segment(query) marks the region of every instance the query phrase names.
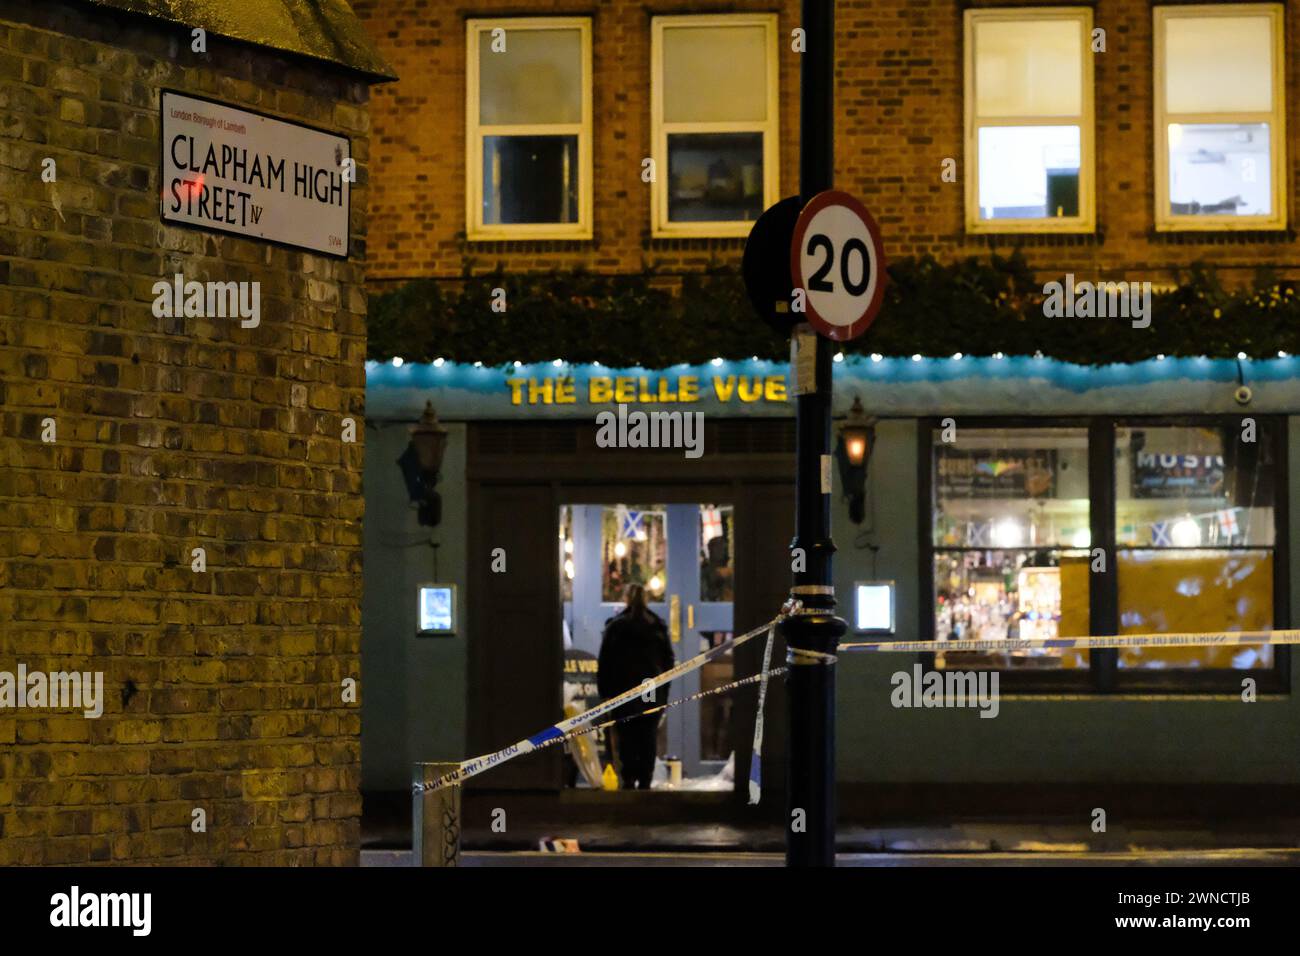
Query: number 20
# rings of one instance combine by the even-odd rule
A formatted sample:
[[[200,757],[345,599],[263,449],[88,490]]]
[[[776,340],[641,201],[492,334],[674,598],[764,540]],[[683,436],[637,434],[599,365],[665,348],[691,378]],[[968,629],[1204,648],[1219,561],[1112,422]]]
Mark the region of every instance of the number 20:
[[[840,277],[847,292],[853,296],[860,296],[865,292],[870,282],[870,274],[868,252],[865,243],[857,237],[852,237],[845,242],[840,263]],[[833,266],[835,256],[833,243],[827,235],[819,233],[808,238],[806,249],[807,254],[812,255],[819,249],[825,250],[825,257],[820,266],[809,279],[808,291],[835,292],[834,283],[825,279]],[[861,282],[855,283],[851,280],[849,272],[850,255],[856,252],[861,259]]]

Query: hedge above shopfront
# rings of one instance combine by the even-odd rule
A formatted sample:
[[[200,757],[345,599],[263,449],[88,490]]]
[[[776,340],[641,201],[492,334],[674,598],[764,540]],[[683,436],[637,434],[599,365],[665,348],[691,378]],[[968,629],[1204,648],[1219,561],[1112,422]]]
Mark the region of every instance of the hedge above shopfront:
[[[512,273],[501,270],[453,279],[416,279],[370,299],[368,358],[427,362],[437,358],[495,366],[553,360],[652,369],[719,358],[788,358],[788,342],[754,316],[737,269],[722,268],[675,277],[649,272],[627,275],[600,275],[584,272]],[[888,356],[1041,355],[1083,365],[1136,362],[1155,357],[1275,357],[1279,352],[1300,353],[1300,295],[1267,271],[1258,272],[1249,287],[1226,289],[1211,269],[1192,268],[1174,287],[1152,293],[1149,326],[1141,329],[1130,318],[1058,317],[1046,314],[1044,286],[1019,254],[945,264],[929,257],[892,262],[884,309],[866,335],[843,346],[844,351]]]

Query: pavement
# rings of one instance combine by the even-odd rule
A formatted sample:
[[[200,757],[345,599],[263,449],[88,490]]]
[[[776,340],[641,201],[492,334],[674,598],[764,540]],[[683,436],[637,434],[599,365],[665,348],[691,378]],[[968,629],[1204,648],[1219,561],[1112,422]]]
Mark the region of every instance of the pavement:
[[[1050,849],[1022,852],[935,853],[931,852],[885,853],[837,853],[836,866],[851,868],[1012,866],[1017,867],[1290,867],[1300,865],[1300,849],[1269,849],[1237,848],[1199,851],[1150,851],[1146,850],[1082,852]],[[593,852],[563,853],[530,851],[496,852],[466,851],[459,864],[466,867],[730,867],[783,867],[783,854],[763,852]],[[414,867],[410,850],[362,850],[362,867]]]

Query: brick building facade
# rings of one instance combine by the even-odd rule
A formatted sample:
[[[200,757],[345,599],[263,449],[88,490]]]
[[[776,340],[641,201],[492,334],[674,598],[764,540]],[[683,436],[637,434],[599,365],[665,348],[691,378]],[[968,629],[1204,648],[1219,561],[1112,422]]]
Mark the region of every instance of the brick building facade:
[[[0,616],[0,670],[103,672],[102,717],[33,707],[0,709],[0,865],[112,863],[348,864],[358,859],[359,712],[343,699],[342,682],[359,674],[361,484],[369,83],[384,69],[360,47],[330,49],[319,36],[346,36],[346,8],[308,5],[303,42],[267,6],[184,16],[166,4],[0,3]],[[359,168],[347,260],[159,222],[160,92],[167,87],[346,134]],[[262,322],[251,329],[232,319],[154,317],[154,282],[180,272],[188,279],[261,282]],[[191,50],[193,27],[208,30],[206,53]],[[358,420],[356,443],[343,441],[343,419]],[[206,573],[191,570],[196,547],[206,549]],[[47,156],[58,171],[54,183],[41,178]]]
[[[459,274],[466,255],[481,269],[503,262],[512,270],[588,269],[605,272],[637,271],[649,264],[670,271],[739,260],[743,239],[651,239],[649,187],[641,180],[641,160],[650,154],[651,17],[673,14],[763,12],[779,15],[780,195],[797,192],[799,54],[791,50],[791,31],[798,27],[799,3],[748,0],[703,6],[692,0],[666,0],[652,4],[613,2],[592,7],[548,0],[486,0],[474,5],[445,1],[410,8],[384,0],[358,0],[355,9],[402,79],[375,92],[373,116],[377,144],[371,230],[374,282]],[[1246,275],[1259,265],[1296,268],[1293,231],[1160,235],[1153,230],[1153,6],[1131,0],[1102,0],[1092,5],[1094,27],[1105,29],[1105,53],[1095,53],[1096,232],[1072,236],[971,236],[963,221],[963,11],[1025,4],[929,0],[901,5],[863,0],[837,2],[836,185],[860,196],[880,222],[891,258],[931,254],[943,260],[1021,246],[1035,269],[1058,275],[1067,271],[1123,279],[1127,274],[1165,282],[1174,269],[1207,259],[1229,274]],[[592,23],[595,221],[592,241],[464,243],[466,18],[495,16],[589,16]],[[1288,110],[1300,102],[1300,75],[1293,54],[1284,59]],[[1287,168],[1287,220],[1293,222],[1298,209],[1294,174]],[[1286,155],[1300,155],[1300,121],[1287,129]],[[1296,36],[1300,10],[1285,8],[1286,34]],[[945,182],[941,175],[944,158],[957,160],[957,181]]]

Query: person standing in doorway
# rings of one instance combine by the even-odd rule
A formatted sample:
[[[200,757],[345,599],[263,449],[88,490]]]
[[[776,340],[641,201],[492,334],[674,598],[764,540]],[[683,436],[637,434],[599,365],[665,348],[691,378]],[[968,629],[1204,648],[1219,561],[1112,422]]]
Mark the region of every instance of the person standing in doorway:
[[[603,700],[608,700],[675,666],[675,658],[665,623],[647,607],[644,586],[634,583],[625,588],[625,609],[606,622],[599,653],[597,677],[598,691]],[[615,730],[623,789],[649,789],[657,755],[657,734],[660,715],[640,716],[647,710],[668,701],[668,683],[617,708],[613,716],[633,718],[616,725]]]

